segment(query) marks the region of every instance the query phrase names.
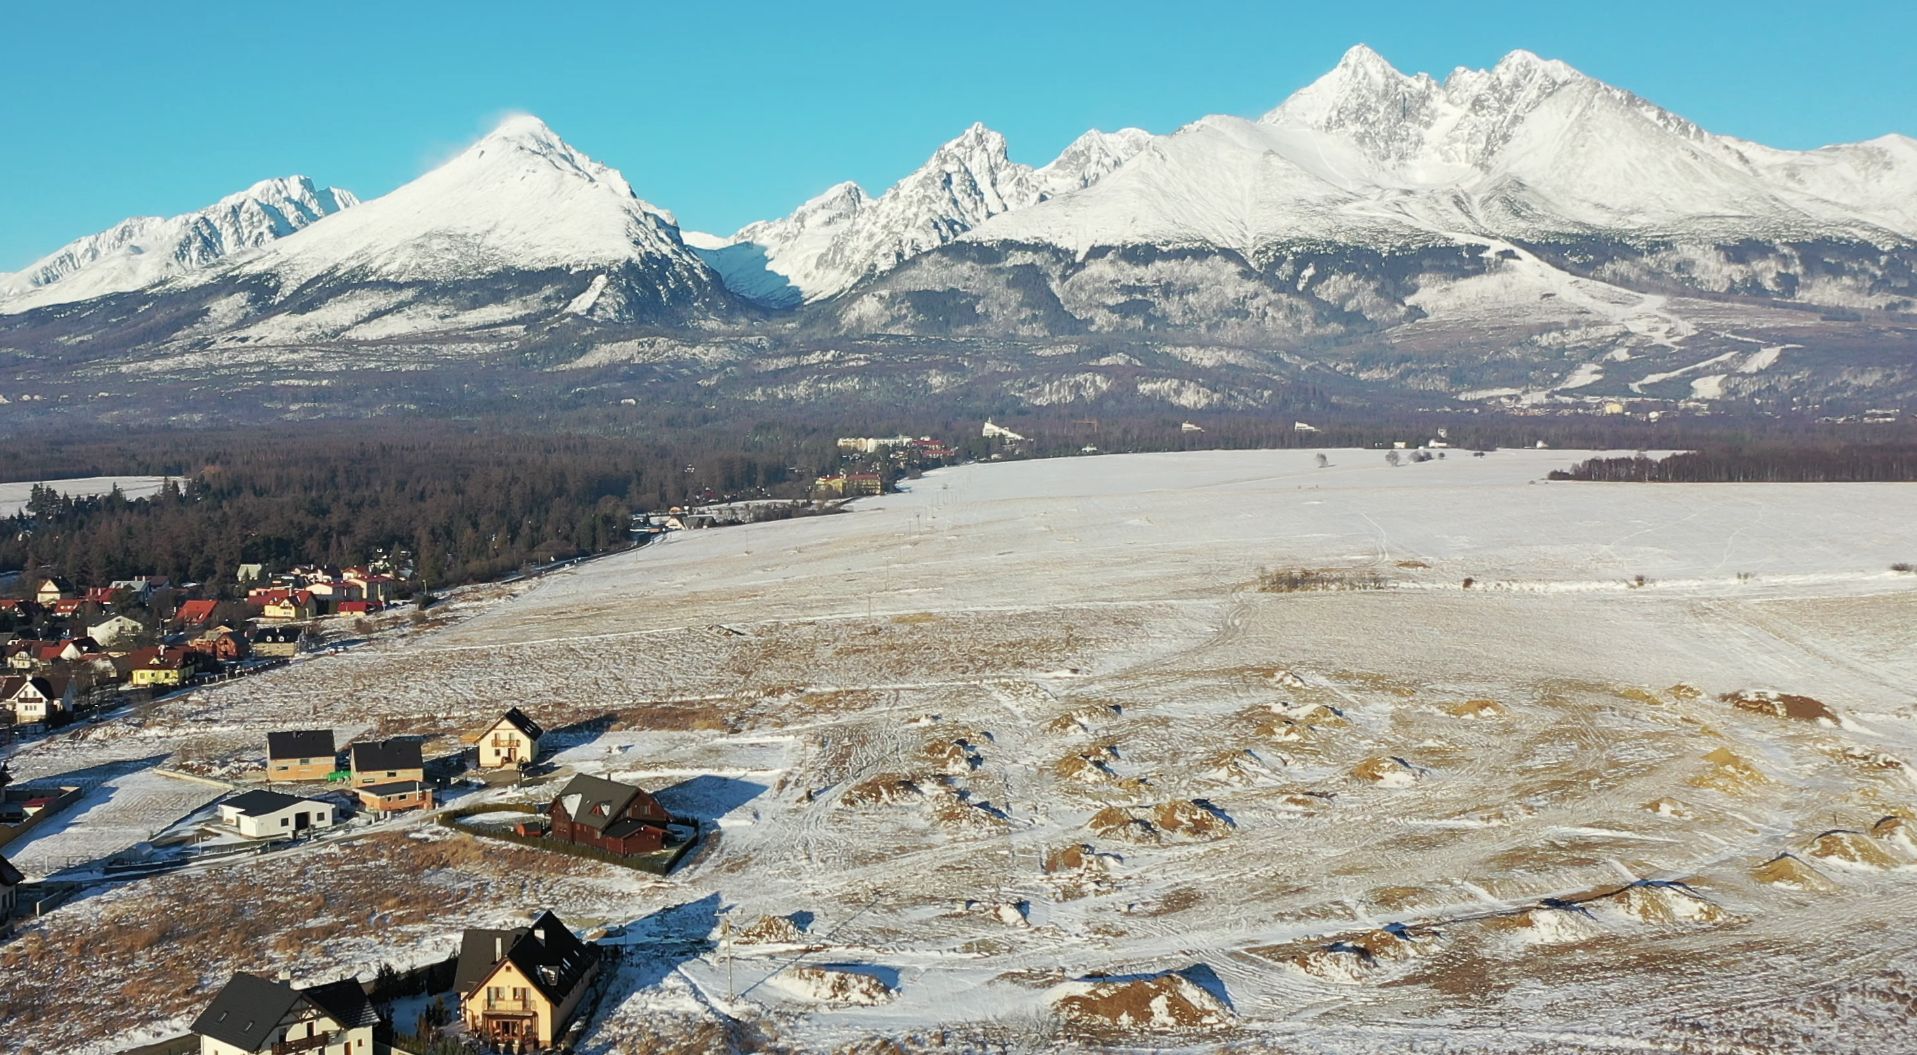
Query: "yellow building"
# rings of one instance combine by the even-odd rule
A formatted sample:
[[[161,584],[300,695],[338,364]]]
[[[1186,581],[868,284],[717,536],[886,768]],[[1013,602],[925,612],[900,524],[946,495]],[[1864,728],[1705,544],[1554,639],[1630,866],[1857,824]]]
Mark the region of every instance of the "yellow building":
[[[517,708],[512,708],[496,722],[481,733],[476,743],[478,767],[486,769],[515,768],[531,764],[537,758],[539,743],[544,730]]]
[[[184,686],[191,676],[191,669],[183,650],[151,648],[139,650],[130,656],[133,662],[129,674],[129,682],[136,687],[170,688]]]
[[[543,911],[529,926],[506,930],[471,929],[463,933],[455,980],[465,1022],[473,1036],[491,1044],[529,1050],[551,1047],[561,1038],[599,969],[599,948],[581,941],[552,913]]]

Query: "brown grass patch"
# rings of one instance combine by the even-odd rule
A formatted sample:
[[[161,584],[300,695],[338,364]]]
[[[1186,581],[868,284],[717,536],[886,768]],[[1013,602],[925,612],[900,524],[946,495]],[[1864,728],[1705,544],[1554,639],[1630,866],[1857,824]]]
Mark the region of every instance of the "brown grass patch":
[[[1887,870],[1897,867],[1898,861],[1874,840],[1864,833],[1852,830],[1836,829],[1819,834],[1810,843],[1808,853],[1810,857],[1876,870]]]
[[[839,805],[854,808],[895,804],[925,798],[925,787],[918,778],[900,774],[888,773],[874,776],[852,786],[839,799]]]
[[[1489,699],[1471,699],[1452,704],[1444,708],[1445,713],[1455,717],[1485,719],[1495,719],[1505,717],[1508,713],[1507,709],[1497,702]]]
[[[1745,792],[1755,787],[1768,783],[1768,779],[1748,760],[1738,755],[1728,747],[1719,747],[1702,757],[1709,767],[1688,781],[1693,786],[1736,794]]]
[[[1836,885],[1808,864],[1792,854],[1784,853],[1753,869],[1753,878],[1762,883],[1786,888],[1811,892],[1826,892],[1836,889]]]
[[[891,621],[898,625],[921,625],[939,622],[942,617],[936,613],[926,612],[917,613],[905,613],[894,616]]]

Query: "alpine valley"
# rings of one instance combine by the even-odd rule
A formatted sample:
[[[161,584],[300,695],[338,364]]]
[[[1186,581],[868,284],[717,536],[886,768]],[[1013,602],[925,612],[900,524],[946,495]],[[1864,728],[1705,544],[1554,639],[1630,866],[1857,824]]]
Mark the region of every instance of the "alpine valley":
[[[514,116],[439,168],[366,203],[298,176],[259,183],[196,214],[127,220],[0,279],[0,388],[15,423],[80,407],[107,420],[178,415],[178,398],[220,418],[382,413],[531,396],[587,403],[638,401],[889,404],[931,398],[986,410],[1068,405],[1182,411],[1280,408],[1302,391],[1353,404],[1595,406],[1624,401],[1852,414],[1917,402],[1917,141],[1903,135],[1793,152],[1714,134],[1629,92],[1520,50],[1489,69],[1405,75],[1363,46],[1261,118],[1207,116],[1169,134],[1089,131],[1042,167],[1011,161],[1004,136],[975,124],[882,194],[842,182],[783,216],[720,235],[681,230],[673,216],[531,116]],[[164,414],[125,396],[157,383],[177,397]]]

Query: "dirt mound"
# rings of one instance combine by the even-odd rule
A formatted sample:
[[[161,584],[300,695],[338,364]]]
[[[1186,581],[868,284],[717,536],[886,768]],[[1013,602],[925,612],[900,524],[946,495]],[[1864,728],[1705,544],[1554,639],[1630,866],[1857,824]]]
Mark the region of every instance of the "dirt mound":
[[[1841,724],[1836,713],[1819,700],[1803,695],[1785,694],[1764,690],[1726,693],[1718,698],[1740,710],[1798,721],[1819,723],[1836,726]]]
[[[824,1003],[867,1006],[890,1002],[898,993],[878,974],[851,967],[837,967],[802,965],[788,968],[776,977],[779,988],[804,998]]]
[[[1623,699],[1655,706],[1663,706],[1665,702],[1653,692],[1633,685],[1616,689],[1616,695]]]
[[[1825,892],[1836,889],[1836,885],[1801,859],[1789,853],[1784,853],[1753,869],[1753,878],[1765,884],[1796,890],[1812,892]]]
[[[1109,871],[1112,865],[1122,862],[1122,856],[1098,850],[1089,844],[1074,844],[1053,850],[1046,855],[1042,867],[1045,874],[1062,874]]]
[[[1587,906],[1604,907],[1632,920],[1656,924],[1712,924],[1724,920],[1727,916],[1721,907],[1696,892],[1683,882],[1643,880],[1608,895],[1580,903]]]
[[[1046,728],[1051,733],[1066,734],[1078,732],[1095,732],[1100,726],[1121,714],[1121,709],[1118,705],[1100,704],[1085,704],[1053,718]]]
[[[1279,669],[1272,672],[1268,679],[1276,686],[1294,689],[1304,689],[1307,684],[1305,680],[1293,671],[1286,669]]]
[[[1508,710],[1496,701],[1488,699],[1471,699],[1449,705],[1444,708],[1445,713],[1455,717],[1481,719],[1496,719],[1504,717],[1508,714]]]
[[[1227,999],[1193,978],[1203,977],[1222,992],[1222,987],[1207,967],[1199,966],[1183,970],[1147,975],[1101,977],[1093,975],[1054,988],[1050,1003],[1062,1017],[1081,1024],[1122,1029],[1193,1029],[1224,1025],[1234,1016]]]
[[[1838,761],[1859,769],[1875,772],[1901,772],[1907,768],[1902,760],[1892,755],[1882,752],[1869,750],[1849,745],[1830,751],[1831,756]]]
[[[1493,917],[1486,921],[1486,927],[1496,933],[1507,934],[1525,944],[1540,945],[1585,941],[1600,935],[1604,929],[1590,910],[1580,905],[1554,900],[1550,900],[1517,912]]]
[[[1203,799],[1174,801],[1147,807],[1108,807],[1099,811],[1086,824],[1091,830],[1107,838],[1142,845],[1154,845],[1170,839],[1178,841],[1209,841],[1224,837],[1234,826],[1233,822],[1221,811]]]
[[[1053,764],[1052,770],[1059,779],[1080,783],[1108,783],[1118,779],[1118,774],[1110,767],[1110,763],[1119,759],[1119,754],[1115,745],[1102,744],[1065,756]]]
[[[983,762],[983,756],[969,739],[961,738],[951,739],[937,739],[926,742],[920,749],[920,756],[936,768],[946,773],[965,773],[978,769]]]
[[[1834,829],[1821,834],[1812,840],[1808,849],[1809,856],[1825,861],[1851,867],[1873,870],[1887,870],[1897,867],[1899,863],[1881,844],[1864,833],[1852,830]]]
[[[1907,819],[1901,816],[1891,815],[1883,818],[1872,827],[1872,836],[1888,846],[1899,848],[1907,855],[1917,856],[1917,831]]]
[[[1768,782],[1766,777],[1748,760],[1738,755],[1727,747],[1720,747],[1703,756],[1709,768],[1691,778],[1690,785],[1732,793],[1741,793]]]
[[[931,790],[936,803],[933,813],[934,819],[943,826],[965,830],[983,831],[1001,829],[1009,820],[1007,813],[989,801],[976,798],[969,790],[959,786],[949,778],[945,778]]]
[[[923,799],[926,794],[926,788],[918,778],[896,774],[880,774],[854,785],[841,796],[839,805],[851,808],[896,804]]]
[[[964,913],[982,915],[1009,926],[1022,927],[1029,926],[1030,902],[1023,900],[1008,902],[990,902],[975,900],[966,900],[962,906]]]
[[[1322,703],[1273,703],[1269,708],[1273,713],[1309,727],[1344,727],[1349,725],[1349,721],[1341,709]]]
[[[1665,690],[1666,694],[1675,700],[1688,701],[1700,699],[1704,696],[1704,692],[1695,686],[1688,683],[1680,682],[1669,687]]]
[[[1295,970],[1321,980],[1344,983],[1360,983],[1437,950],[1443,944],[1440,935],[1433,930],[1392,923],[1386,927],[1345,936],[1325,944],[1293,953],[1283,960]],[[1270,950],[1251,950],[1266,955]]]
[[[1403,787],[1412,785],[1423,779],[1429,774],[1428,770],[1412,763],[1401,757],[1379,755],[1365,759],[1351,770],[1351,775],[1358,779],[1389,787]]]
[[[799,923],[800,913],[785,915],[763,915],[751,924],[732,932],[731,941],[743,944],[794,944],[803,941],[804,929]]]
[[[1152,820],[1163,833],[1195,840],[1211,840],[1224,837],[1236,825],[1222,812],[1201,798],[1187,801],[1174,801],[1159,805],[1152,812]]]
[[[1203,775],[1212,780],[1239,785],[1255,784],[1271,775],[1270,765],[1251,749],[1235,749],[1221,751],[1206,759]]]
[[[1644,804],[1642,808],[1657,815],[1682,820],[1694,819],[1695,813],[1688,806],[1670,797],[1661,797]]]

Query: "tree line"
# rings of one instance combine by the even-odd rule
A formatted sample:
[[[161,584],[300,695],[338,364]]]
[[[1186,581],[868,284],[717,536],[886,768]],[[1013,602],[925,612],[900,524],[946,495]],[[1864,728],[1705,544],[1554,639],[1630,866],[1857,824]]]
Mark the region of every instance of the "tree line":
[[[1866,444],[1838,443],[1826,444],[1722,446],[1677,453],[1656,459],[1646,455],[1593,458],[1550,474],[1551,479],[1617,482],[1907,482],[1917,480],[1917,443]]]

